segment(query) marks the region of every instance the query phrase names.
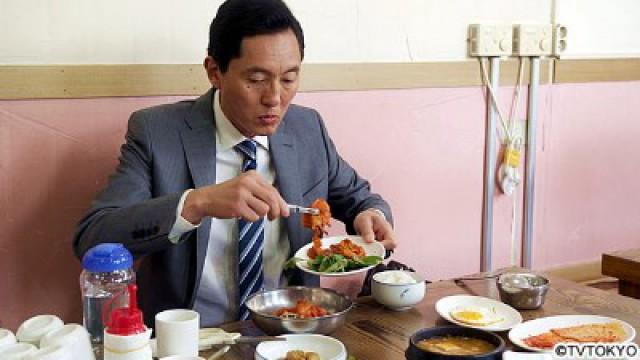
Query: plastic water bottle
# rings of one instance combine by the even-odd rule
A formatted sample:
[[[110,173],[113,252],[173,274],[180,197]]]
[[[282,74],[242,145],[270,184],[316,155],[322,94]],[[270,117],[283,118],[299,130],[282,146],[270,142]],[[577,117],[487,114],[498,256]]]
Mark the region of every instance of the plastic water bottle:
[[[104,243],[91,248],[84,256],[82,260],[83,271],[80,276],[80,283],[83,307],[83,325],[88,331],[93,345],[102,344],[104,327],[103,318],[111,309],[128,306],[127,286],[135,282],[135,273],[133,269],[133,256],[122,244],[112,243]]]

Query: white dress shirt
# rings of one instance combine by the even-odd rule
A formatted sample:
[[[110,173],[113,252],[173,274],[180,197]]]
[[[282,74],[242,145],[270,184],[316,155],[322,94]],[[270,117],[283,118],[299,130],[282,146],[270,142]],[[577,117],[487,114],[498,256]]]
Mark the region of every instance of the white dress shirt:
[[[212,218],[207,253],[204,261],[202,277],[196,293],[194,309],[200,313],[202,326],[216,326],[224,322],[237,320],[238,312],[238,219],[224,219]],[[215,92],[213,106],[216,123],[216,156],[215,160],[216,172],[216,184],[224,182],[239,175],[244,158],[242,154],[235,150],[234,146],[246,139],[227,118],[221,109],[219,102],[219,92]],[[290,251],[290,247],[284,221],[280,218],[265,223],[263,259],[264,271],[264,289],[274,289],[285,285],[282,270]],[[257,136],[252,139],[257,142],[257,173],[269,183],[273,184],[276,176],[269,152],[269,142],[267,136]],[[189,189],[182,196],[177,209],[176,221],[169,235],[170,241],[175,242],[179,240],[180,235],[197,228],[181,216],[183,206]]]

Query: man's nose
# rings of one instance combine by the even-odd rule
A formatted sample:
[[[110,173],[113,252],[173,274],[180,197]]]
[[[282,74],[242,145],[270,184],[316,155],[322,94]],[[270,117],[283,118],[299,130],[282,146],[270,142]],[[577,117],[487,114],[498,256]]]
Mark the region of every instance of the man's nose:
[[[277,81],[272,81],[265,89],[262,96],[262,101],[265,106],[272,107],[278,106],[280,102],[281,86]]]

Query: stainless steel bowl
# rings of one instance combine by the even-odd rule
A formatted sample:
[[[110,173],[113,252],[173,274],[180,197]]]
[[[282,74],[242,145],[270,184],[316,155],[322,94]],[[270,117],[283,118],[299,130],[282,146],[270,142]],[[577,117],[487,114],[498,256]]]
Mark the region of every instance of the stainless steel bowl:
[[[501,301],[517,309],[524,310],[536,309],[540,307],[544,304],[546,294],[549,288],[549,280],[539,275],[528,273],[506,273],[499,276],[497,280],[497,287],[499,291]]]
[[[259,292],[253,295],[246,301],[246,305],[256,326],[269,335],[293,334],[302,333],[330,334],[345,323],[347,313],[353,306],[353,302],[346,296],[329,289],[306,287],[289,287],[281,289]],[[284,307],[295,307],[297,300],[305,299],[318,306],[325,308],[330,314],[322,317],[303,319],[282,318],[272,314],[276,311]]]

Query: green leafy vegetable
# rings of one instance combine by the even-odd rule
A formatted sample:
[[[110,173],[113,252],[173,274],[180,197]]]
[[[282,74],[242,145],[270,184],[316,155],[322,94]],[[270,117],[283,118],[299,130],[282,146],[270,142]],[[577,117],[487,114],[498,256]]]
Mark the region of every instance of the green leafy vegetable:
[[[330,273],[344,272],[359,269],[365,267],[376,265],[382,261],[382,258],[378,256],[366,256],[362,257],[354,256],[353,259],[347,258],[339,254],[333,254],[327,256],[319,255],[314,259],[307,260],[307,264],[309,268],[317,272]]]
[[[284,270],[291,270],[296,268],[296,263],[303,260],[303,259],[296,257],[291,257],[290,259],[285,262],[284,267],[283,265]]]

